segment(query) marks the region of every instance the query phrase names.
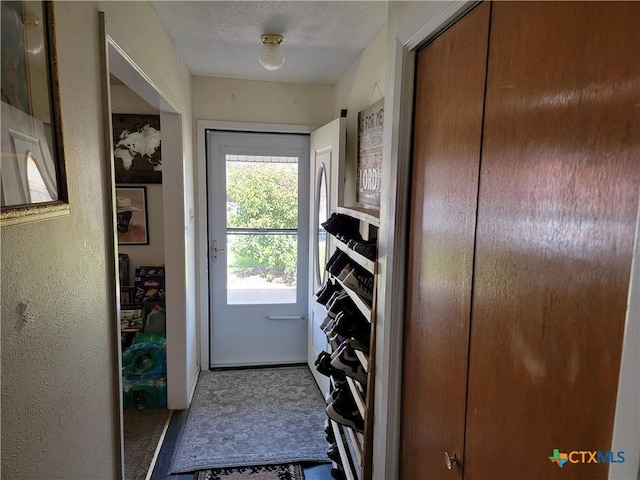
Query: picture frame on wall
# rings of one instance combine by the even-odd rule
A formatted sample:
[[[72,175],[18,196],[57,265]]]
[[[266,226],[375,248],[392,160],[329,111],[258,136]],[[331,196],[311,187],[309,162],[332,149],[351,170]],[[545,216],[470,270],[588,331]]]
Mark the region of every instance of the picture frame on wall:
[[[3,1],[0,8],[2,28],[0,46],[1,82],[0,157],[2,186],[0,193],[0,227],[60,217],[70,213],[63,142],[62,115],[59,96],[57,54],[55,38],[54,2],[20,1]]]
[[[380,209],[382,162],[384,111],[384,98],[358,113],[357,179],[356,198],[356,203],[362,207],[376,209]]]
[[[116,191],[117,227],[119,245],[149,245],[146,187],[142,186],[131,187],[117,186]]]
[[[162,163],[161,148],[160,115],[112,114],[112,125],[114,148],[115,181],[117,184],[128,183],[158,184],[162,182]]]

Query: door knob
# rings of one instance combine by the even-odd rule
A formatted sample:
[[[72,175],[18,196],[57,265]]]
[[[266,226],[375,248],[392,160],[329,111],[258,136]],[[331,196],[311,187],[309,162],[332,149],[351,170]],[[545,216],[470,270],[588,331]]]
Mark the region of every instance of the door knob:
[[[452,469],[454,464],[459,464],[457,454],[455,453],[451,456],[446,452],[444,453],[445,459],[445,464],[447,468],[447,469],[451,470]]]

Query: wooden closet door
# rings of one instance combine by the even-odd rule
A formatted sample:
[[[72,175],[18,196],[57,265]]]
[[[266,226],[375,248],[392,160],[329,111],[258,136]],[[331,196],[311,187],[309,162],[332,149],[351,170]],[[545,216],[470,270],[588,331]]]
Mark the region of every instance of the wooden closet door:
[[[479,203],[469,371],[465,479],[607,479],[608,464],[566,464],[562,468],[548,460],[556,447],[562,452],[610,449],[640,181],[640,2],[494,2],[492,14]]]
[[[418,53],[417,66],[411,203],[403,371],[401,474],[404,479],[459,478],[462,469],[446,470],[444,452],[461,456],[464,444],[468,341],[475,224],[490,4],[482,4]]]

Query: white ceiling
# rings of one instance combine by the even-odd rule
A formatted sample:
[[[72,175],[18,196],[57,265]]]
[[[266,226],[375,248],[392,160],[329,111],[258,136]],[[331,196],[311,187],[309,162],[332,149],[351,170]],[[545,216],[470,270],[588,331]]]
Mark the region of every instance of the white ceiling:
[[[279,0],[257,1],[171,1],[157,0],[152,3],[182,58],[193,75],[269,81],[334,84],[387,22],[387,1],[286,1]],[[264,33],[281,34],[284,38],[282,45],[285,56],[284,66],[279,71],[267,72],[257,60],[262,45],[259,37]]]

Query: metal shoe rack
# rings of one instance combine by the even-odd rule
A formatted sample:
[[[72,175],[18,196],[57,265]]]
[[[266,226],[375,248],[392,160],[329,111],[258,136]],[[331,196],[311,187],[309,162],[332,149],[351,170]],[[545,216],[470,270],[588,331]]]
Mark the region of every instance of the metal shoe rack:
[[[369,350],[369,355],[356,349],[355,352],[367,374],[367,384],[364,388],[360,383],[351,377],[346,377],[349,388],[360,413],[364,420],[364,434],[330,419],[331,424],[342,462],[342,466],[347,480],[370,480],[372,460],[371,456],[373,435],[373,414],[375,355],[375,321],[377,274],[377,261],[372,261],[350,248],[343,242],[334,237],[333,241],[335,246],[346,254],[358,265],[372,274],[374,279],[373,292],[373,300],[371,306],[355,292],[334,276],[333,279],[340,284],[360,311],[371,325],[371,332]],[[379,226],[379,212],[373,210],[358,208],[337,207],[335,212],[360,220],[360,230],[365,240],[370,238],[377,237]],[[330,345],[332,350],[338,349],[338,345],[334,343]],[[331,376],[332,390],[336,384]]]

